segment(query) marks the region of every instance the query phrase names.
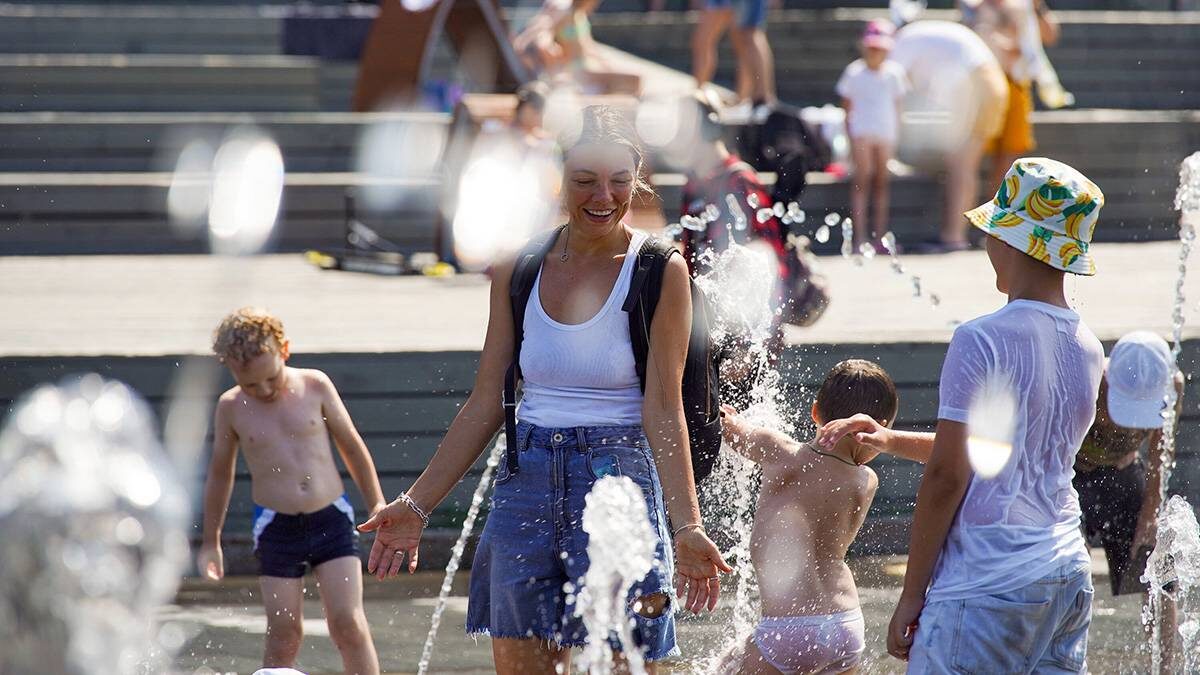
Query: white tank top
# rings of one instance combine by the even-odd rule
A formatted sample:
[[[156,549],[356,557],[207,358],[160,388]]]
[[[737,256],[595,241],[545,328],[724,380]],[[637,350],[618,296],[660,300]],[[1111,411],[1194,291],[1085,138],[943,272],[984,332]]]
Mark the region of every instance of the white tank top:
[[[557,428],[614,425],[641,425],[643,399],[629,335],[629,318],[622,306],[627,295],[638,250],[647,236],[644,232],[634,232],[620,273],[604,305],[592,318],[580,324],[563,324],[549,317],[540,301],[540,268],[530,294],[524,318],[520,365],[524,381],[522,398],[517,415],[520,420],[540,427]]]

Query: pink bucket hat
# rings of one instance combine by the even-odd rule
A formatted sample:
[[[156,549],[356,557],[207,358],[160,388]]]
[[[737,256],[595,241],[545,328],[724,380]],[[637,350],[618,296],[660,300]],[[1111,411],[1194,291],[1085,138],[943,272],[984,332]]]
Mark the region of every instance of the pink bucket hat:
[[[892,23],[883,19],[873,19],[867,24],[863,34],[862,41],[864,46],[870,48],[876,48],[890,50],[894,43],[894,37],[895,29]]]

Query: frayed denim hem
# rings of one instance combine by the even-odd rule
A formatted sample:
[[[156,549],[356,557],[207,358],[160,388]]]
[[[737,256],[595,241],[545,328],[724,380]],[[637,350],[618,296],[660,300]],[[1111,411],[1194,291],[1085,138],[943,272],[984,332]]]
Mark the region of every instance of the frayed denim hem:
[[[474,626],[468,625],[465,631],[467,635],[473,637],[484,636],[495,639],[521,639],[538,640],[566,648],[575,648],[585,646],[587,640],[564,641],[554,634],[541,634],[537,632],[530,632],[507,634],[499,634],[485,626]]]
[[[468,625],[465,630],[467,636],[477,638],[482,636],[494,639],[519,639],[540,640],[564,648],[583,648],[586,644],[586,640],[563,641],[552,635],[548,636],[544,635],[526,633],[509,635],[497,634],[487,627],[483,626],[472,626]],[[679,658],[683,655],[679,647],[676,645],[664,655],[653,657],[647,655],[643,657],[646,662],[650,663]],[[621,651],[614,647],[614,651]]]

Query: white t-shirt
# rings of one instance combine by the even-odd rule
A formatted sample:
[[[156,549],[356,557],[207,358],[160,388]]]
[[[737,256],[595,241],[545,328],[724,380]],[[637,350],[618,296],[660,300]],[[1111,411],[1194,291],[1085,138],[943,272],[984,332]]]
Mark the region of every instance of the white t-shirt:
[[[952,69],[958,69],[963,77],[983,64],[997,61],[986,43],[971,29],[956,22],[937,20],[925,20],[908,24],[898,31],[889,59],[900,64],[907,72],[909,81],[916,90],[927,90],[935,80],[947,77]]]
[[[961,599],[1010,591],[1041,579],[1058,566],[1076,560],[1083,562],[1090,560],[1080,529],[1081,508],[1072,484],[1074,458],[1095,417],[1097,394],[1102,374],[1104,354],[1100,342],[1074,311],[1034,301],[1016,300],[995,312],[962,325],[954,333],[942,370],[938,418],[967,424],[971,408],[989,383],[999,382],[1013,391],[1015,407],[1012,455],[993,479],[974,475],[953,523],[935,571],[926,602]]]
[[[900,101],[907,91],[908,86],[904,68],[894,61],[885,60],[878,70],[871,70],[861,58],[848,65],[836,86],[837,93],[851,103],[847,124],[852,137],[860,138],[869,137],[894,144],[898,136],[898,110]]]

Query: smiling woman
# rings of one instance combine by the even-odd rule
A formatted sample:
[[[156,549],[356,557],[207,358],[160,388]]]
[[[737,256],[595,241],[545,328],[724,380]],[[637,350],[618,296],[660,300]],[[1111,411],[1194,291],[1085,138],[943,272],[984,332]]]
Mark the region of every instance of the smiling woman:
[[[412,572],[426,515],[452,490],[503,423],[502,386],[516,347],[524,390],[508,455],[498,470],[493,505],[473,563],[467,631],[491,635],[496,669],[498,673],[555,673],[570,670],[570,648],[588,642],[585,626],[575,612],[575,591],[589,568],[588,537],[582,526],[584,499],[598,479],[610,475],[626,476],[642,490],[654,534],[655,564],[629,594],[629,613],[643,658],[652,662],[676,656],[672,571],[677,594],[691,611],[714,608],[719,591],[718,572],[731,572],[702,527],[693,476],[680,386],[691,327],[691,299],[687,268],[681,257],[671,257],[665,269],[657,311],[653,314],[644,381],[639,374],[631,344],[629,315],[622,307],[646,235],[623,224],[634,194],[642,189],[643,156],[631,124],[610,107],[589,107],[574,137],[562,140],[564,173],[562,197],[567,224],[544,237],[543,258],[523,308],[519,303],[528,284],[512,286],[514,260],[495,265],[487,335],[474,391],[452,424],[431,463],[411,488],[360,528],[378,531],[368,569],[381,577],[399,573],[406,555]],[[667,513],[675,529],[673,552]]]

